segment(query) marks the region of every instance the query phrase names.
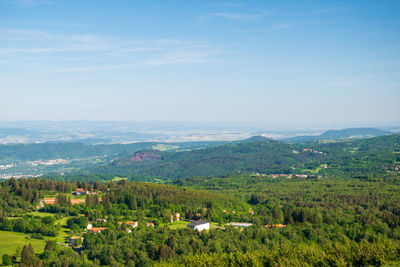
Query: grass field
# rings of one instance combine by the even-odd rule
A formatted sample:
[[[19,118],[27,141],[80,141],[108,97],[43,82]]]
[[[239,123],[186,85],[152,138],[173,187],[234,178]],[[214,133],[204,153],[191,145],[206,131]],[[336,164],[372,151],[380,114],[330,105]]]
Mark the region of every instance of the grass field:
[[[24,245],[31,243],[34,249],[35,253],[42,253],[45,245],[45,240],[49,240],[55,240],[58,242],[62,242],[67,241],[66,239],[69,234],[67,229],[62,226],[66,226],[66,222],[69,217],[65,217],[56,221],[55,224],[60,224],[62,227],[59,233],[56,237],[44,237],[44,240],[32,239],[28,239],[30,236],[30,234],[21,233],[5,231],[0,231],[0,256],[6,253],[10,255],[14,254],[17,247],[23,248]],[[55,215],[50,213],[36,212],[32,212],[27,214],[43,217],[48,216],[53,216]],[[16,217],[12,219],[17,219]]]
[[[55,222],[55,225],[60,224],[62,226],[61,230],[57,236],[57,237],[53,238],[58,242],[62,242],[66,241],[66,238],[69,234],[69,230],[64,227],[65,225],[66,227],[66,223],[69,217],[65,217],[60,219]]]
[[[42,253],[44,249],[45,244],[45,240],[31,239],[29,239],[25,238],[31,236],[28,234],[20,233],[5,231],[0,231],[0,255],[2,255],[6,253],[10,255],[13,255],[18,247],[22,248],[30,243],[31,243],[34,249],[35,253]]]
[[[27,214],[27,215],[31,215],[41,217],[52,216],[56,215],[54,213],[38,212],[30,212],[28,213]]]
[[[174,222],[169,224],[165,224],[171,229],[173,229],[186,228],[187,226],[190,222],[186,221],[176,221]]]

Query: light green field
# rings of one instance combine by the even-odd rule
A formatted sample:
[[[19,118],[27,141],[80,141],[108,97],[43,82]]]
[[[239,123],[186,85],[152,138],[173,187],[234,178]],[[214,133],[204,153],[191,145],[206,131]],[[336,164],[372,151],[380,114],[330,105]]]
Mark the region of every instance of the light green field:
[[[127,180],[127,178],[125,177],[120,177],[116,176],[111,180],[114,181]]]
[[[54,213],[38,212],[30,212],[28,213],[27,214],[27,215],[31,215],[41,217],[52,216],[56,215]]]
[[[153,144],[152,149],[161,151],[165,151],[179,148],[179,146],[174,145],[160,144],[156,144],[158,145],[154,145]]]
[[[62,226],[66,226],[66,223],[69,217],[65,217],[60,219],[55,222],[55,225],[60,224],[62,227],[57,237],[51,238],[54,239],[58,242],[62,242],[66,241],[66,237],[67,238],[69,234],[69,230]]]
[[[319,172],[321,169],[321,167],[316,167],[316,168],[312,170],[306,169],[308,170],[304,170],[301,172],[308,172],[314,174],[320,173]]]
[[[174,222],[169,224],[165,224],[171,229],[173,229],[186,228],[187,226],[190,222],[186,221],[176,221]]]
[[[30,237],[30,234],[21,233],[5,231],[0,231],[0,256],[6,253],[10,255],[14,254],[17,247],[23,248],[24,245],[31,243],[34,249],[35,253],[42,253],[45,245],[45,240],[54,240],[58,242],[63,242],[68,240],[65,239],[69,236],[68,229],[62,227],[59,233],[56,237],[44,237],[44,240],[32,239],[28,239],[25,237]],[[54,214],[48,213],[36,212],[32,212],[28,214],[31,214],[37,216],[43,217],[48,216],[54,216]],[[62,226],[66,226],[66,222],[69,217],[59,219],[54,223]]]
[[[31,243],[34,249],[35,253],[42,253],[44,249],[45,244],[45,240],[31,239],[29,239],[25,238],[31,236],[28,234],[20,233],[5,231],[0,231],[0,255],[2,255],[6,253],[10,255],[13,255],[18,247],[22,248],[30,243]]]

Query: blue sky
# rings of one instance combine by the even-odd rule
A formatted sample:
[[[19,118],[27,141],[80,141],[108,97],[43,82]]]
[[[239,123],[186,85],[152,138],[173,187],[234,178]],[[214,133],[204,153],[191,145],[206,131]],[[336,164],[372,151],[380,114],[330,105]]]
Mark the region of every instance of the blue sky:
[[[0,121],[15,120],[153,120],[176,121],[276,121],[310,123],[341,123],[400,122],[400,1],[259,1],[203,1],[53,0],[0,0]]]

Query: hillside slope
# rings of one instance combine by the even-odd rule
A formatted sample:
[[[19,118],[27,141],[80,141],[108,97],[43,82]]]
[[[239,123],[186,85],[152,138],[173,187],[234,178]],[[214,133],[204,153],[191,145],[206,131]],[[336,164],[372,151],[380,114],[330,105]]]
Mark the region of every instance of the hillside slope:
[[[130,175],[153,176],[175,178],[179,178],[193,176],[211,176],[222,175],[237,171],[251,171],[267,173],[270,172],[288,172],[291,165],[322,158],[324,155],[307,152],[296,152],[291,145],[285,144],[277,141],[269,140],[251,142],[252,138],[248,141],[222,145],[210,148],[190,151],[178,152],[142,151],[138,154],[116,160],[109,165],[89,170],[92,172],[101,173],[106,173],[116,175]],[[142,158],[150,158],[153,160],[138,160]]]

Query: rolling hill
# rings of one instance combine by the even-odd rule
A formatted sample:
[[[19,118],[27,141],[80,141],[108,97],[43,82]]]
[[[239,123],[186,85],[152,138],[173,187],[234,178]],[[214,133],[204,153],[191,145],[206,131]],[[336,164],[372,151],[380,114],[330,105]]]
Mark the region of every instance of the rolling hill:
[[[238,171],[244,171],[269,173],[278,172],[289,172],[292,165],[319,159],[323,158],[325,155],[308,152],[301,152],[295,151],[291,145],[265,138],[256,137],[249,139],[244,142],[239,142],[202,149],[189,151],[177,152],[164,152],[152,150],[145,150],[138,152],[131,156],[115,160],[111,164],[104,166],[95,168],[88,170],[89,172],[100,173],[106,173],[114,175],[127,175],[150,176],[173,178],[180,178],[192,176],[216,176]]]
[[[284,139],[280,140],[287,143],[293,143],[308,142],[322,140],[329,140],[352,139],[357,139],[374,137],[393,134],[391,132],[382,130],[374,128],[346,128],[348,129],[336,130],[331,130],[327,131],[320,135],[310,136],[298,136]]]

